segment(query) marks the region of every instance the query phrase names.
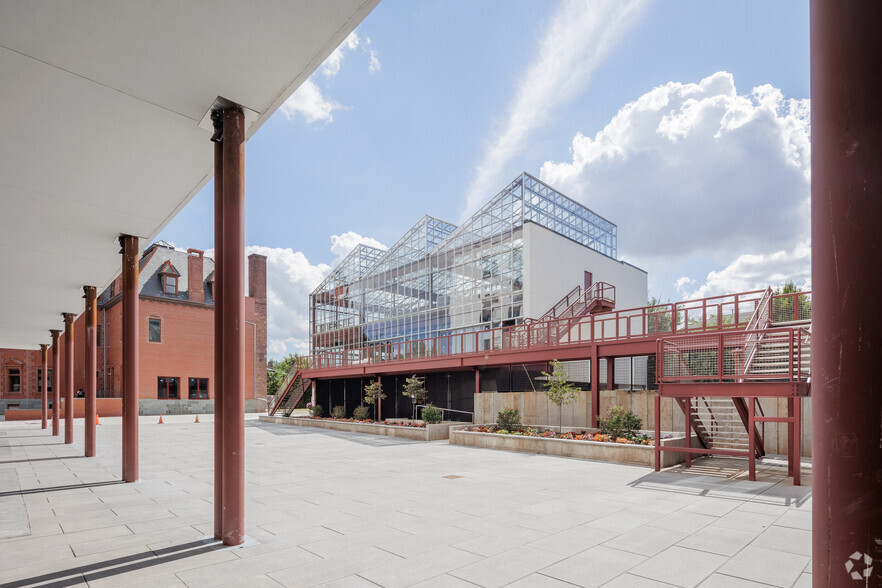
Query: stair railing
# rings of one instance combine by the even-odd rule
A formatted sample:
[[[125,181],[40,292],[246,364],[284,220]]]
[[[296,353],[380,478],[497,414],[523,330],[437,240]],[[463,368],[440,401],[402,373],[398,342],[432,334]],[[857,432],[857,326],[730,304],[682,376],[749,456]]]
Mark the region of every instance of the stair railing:
[[[771,312],[772,290],[768,287],[759,302],[745,330],[746,332],[759,331],[767,328],[771,321]],[[757,332],[749,335],[741,351],[741,355],[743,359],[742,374],[748,374],[753,361],[758,354],[763,336],[762,333]],[[738,382],[744,382],[743,378]]]

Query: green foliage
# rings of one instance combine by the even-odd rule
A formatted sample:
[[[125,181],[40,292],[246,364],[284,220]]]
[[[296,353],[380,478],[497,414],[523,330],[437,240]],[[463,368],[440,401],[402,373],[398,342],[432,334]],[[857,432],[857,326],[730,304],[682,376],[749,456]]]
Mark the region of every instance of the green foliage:
[[[670,303],[663,303],[658,297],[651,297],[647,303],[647,333],[664,333],[672,331],[672,318],[673,312]]]
[[[642,420],[632,412],[625,409],[622,407],[616,406],[609,409],[607,418],[601,419],[598,424],[601,433],[609,435],[611,439],[616,439],[622,437],[630,439],[636,438],[640,436],[639,432],[643,425]]]
[[[358,405],[353,411],[353,418],[360,421],[369,420],[370,416],[370,408],[364,405]]]
[[[442,412],[439,408],[432,405],[428,405],[423,408],[422,413],[422,420],[427,424],[436,424],[441,422],[442,418]]]
[[[386,398],[386,394],[382,393],[379,381],[375,380],[364,387],[364,402],[369,405],[375,405],[378,399],[381,400]]]
[[[558,406],[559,412],[559,430],[562,430],[562,406],[568,404],[577,399],[582,390],[579,388],[569,383],[569,375],[563,368],[563,364],[554,358],[551,362],[552,373],[542,372],[542,374],[547,380],[544,385],[545,389],[544,392],[550,401]]]
[[[812,315],[812,309],[810,296],[790,296],[783,298],[773,299],[772,306],[772,316],[774,321],[786,322],[794,320],[802,320],[811,319]],[[796,285],[793,280],[788,280],[783,286],[775,289],[773,293],[776,295],[791,294],[797,294],[803,292],[802,288]],[[797,301],[797,305],[796,312],[794,312],[794,297]]]
[[[323,413],[323,409],[322,405],[316,404],[311,410],[311,416],[318,418],[322,417]]]
[[[496,424],[499,429],[512,430],[521,426],[521,416],[518,409],[509,408],[507,409],[502,409],[497,413]]]
[[[342,419],[346,418],[346,410],[344,406],[337,405],[333,407],[331,411],[331,418]]]
[[[308,357],[291,354],[279,361],[270,360],[267,364],[267,395],[274,395],[278,390],[288,373],[295,365],[299,368],[307,367],[308,363]]]
[[[403,395],[411,398],[415,405],[425,404],[428,396],[428,392],[425,388],[425,379],[414,375],[406,379],[402,390]]]

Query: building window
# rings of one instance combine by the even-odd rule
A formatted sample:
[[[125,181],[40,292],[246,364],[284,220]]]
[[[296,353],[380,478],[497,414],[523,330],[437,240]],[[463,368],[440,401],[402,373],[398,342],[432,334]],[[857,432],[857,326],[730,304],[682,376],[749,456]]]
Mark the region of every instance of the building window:
[[[21,374],[20,369],[16,367],[17,368],[7,368],[7,390],[11,393],[21,393]]]
[[[177,277],[168,275],[164,275],[163,278],[163,288],[165,294],[175,295],[178,293],[177,284]]]
[[[157,398],[164,399],[175,399],[179,398],[178,389],[179,378],[175,377],[159,377],[158,381]]]
[[[101,325],[97,325],[96,332],[96,346],[100,348],[102,345],[102,329]]]
[[[53,382],[52,369],[49,367],[48,372],[47,393],[51,393],[53,389]],[[42,368],[37,368],[37,389],[39,393],[42,393]]]
[[[148,338],[149,342],[161,342],[161,320],[158,318],[148,318]]]
[[[208,399],[208,378],[190,378],[189,380],[189,399]]]

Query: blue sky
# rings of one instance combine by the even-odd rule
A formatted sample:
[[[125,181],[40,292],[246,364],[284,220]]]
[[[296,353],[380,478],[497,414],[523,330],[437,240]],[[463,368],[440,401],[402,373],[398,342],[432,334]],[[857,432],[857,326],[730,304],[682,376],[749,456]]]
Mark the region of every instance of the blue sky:
[[[306,351],[306,296],[338,257],[360,240],[390,245],[425,213],[456,223],[522,170],[536,175],[619,225],[619,256],[649,271],[650,294],[667,301],[773,285],[789,278],[808,282],[808,130],[809,62],[808,3],[803,1],[560,1],[539,0],[469,1],[383,0],[339,50],[246,145],[246,243],[270,257],[270,354]],[[213,248],[213,187],[210,183],[159,235],[180,247]]]

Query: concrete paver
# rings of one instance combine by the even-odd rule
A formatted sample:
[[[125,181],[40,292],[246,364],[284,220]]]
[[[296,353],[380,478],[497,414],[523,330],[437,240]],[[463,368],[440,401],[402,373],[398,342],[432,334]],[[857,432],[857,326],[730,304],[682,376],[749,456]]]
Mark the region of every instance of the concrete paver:
[[[199,425],[183,416],[141,418],[141,482],[120,483],[120,419],[104,418],[98,429],[98,457],[83,459],[83,430],[78,420],[73,445],[65,445],[34,422],[0,422],[0,581],[22,586],[58,583],[69,586],[390,586],[697,586],[810,585],[811,472],[803,472],[805,487],[793,487],[776,468],[762,467],[762,482],[700,475],[684,469],[658,473],[639,467],[450,446],[443,442],[417,443],[260,423],[250,414],[246,421],[246,523],[251,545],[224,549],[206,538],[213,522],[213,430],[211,415],[201,416]],[[737,472],[737,463],[714,461],[700,468],[709,473],[716,465]]]

